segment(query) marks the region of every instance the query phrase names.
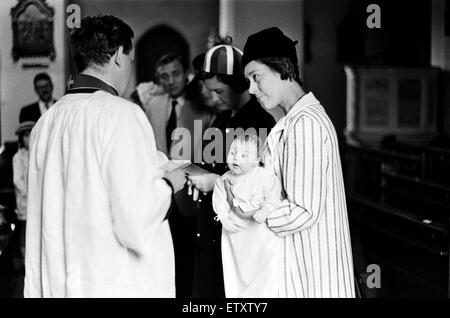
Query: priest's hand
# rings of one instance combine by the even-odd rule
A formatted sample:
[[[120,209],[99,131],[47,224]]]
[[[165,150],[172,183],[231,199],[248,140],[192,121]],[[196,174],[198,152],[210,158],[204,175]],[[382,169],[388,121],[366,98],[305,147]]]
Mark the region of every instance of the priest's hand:
[[[171,171],[165,172],[165,173],[163,177],[168,180],[171,184],[173,188],[174,194],[182,189],[183,189],[184,185],[187,181],[185,173],[182,169],[176,169]]]
[[[210,173],[209,174],[205,174],[196,176],[191,175],[187,175],[188,180],[191,182],[194,187],[205,194],[213,190],[216,181],[220,176],[216,174]]]

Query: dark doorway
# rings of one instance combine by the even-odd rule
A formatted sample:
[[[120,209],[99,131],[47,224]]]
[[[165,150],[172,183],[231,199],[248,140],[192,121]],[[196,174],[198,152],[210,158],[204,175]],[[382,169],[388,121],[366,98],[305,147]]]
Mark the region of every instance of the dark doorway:
[[[154,66],[157,60],[164,54],[171,52],[176,52],[182,56],[186,66],[190,65],[190,53],[189,45],[182,35],[171,27],[164,25],[159,25],[148,30],[139,40],[136,45],[136,69],[137,83],[151,81],[155,80],[155,73]]]

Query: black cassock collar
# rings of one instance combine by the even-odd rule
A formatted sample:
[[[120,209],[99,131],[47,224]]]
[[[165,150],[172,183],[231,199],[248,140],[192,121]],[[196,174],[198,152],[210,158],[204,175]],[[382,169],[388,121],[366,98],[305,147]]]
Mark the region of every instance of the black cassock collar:
[[[115,88],[101,80],[93,76],[88,75],[84,74],[79,74],[76,78],[74,82],[70,85],[65,94],[84,93],[92,93],[101,90],[105,91],[113,95],[118,96],[118,94]]]

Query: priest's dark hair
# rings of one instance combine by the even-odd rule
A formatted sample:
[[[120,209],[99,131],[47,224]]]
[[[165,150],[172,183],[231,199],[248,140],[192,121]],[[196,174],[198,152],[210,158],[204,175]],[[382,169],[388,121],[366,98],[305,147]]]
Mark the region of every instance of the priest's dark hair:
[[[78,72],[81,72],[90,66],[95,65],[101,66],[106,64],[117,51],[121,45],[125,54],[128,54],[133,48],[132,39],[134,36],[132,29],[124,22],[118,18],[110,15],[100,15],[92,17],[86,17],[81,20],[80,28],[75,28],[71,34],[71,46],[72,54]]]

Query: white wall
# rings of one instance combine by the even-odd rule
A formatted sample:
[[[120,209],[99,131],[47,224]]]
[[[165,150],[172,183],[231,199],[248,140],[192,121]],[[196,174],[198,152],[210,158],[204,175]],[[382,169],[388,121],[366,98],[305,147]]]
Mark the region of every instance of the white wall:
[[[222,36],[230,35],[233,39],[232,44],[242,50],[249,35],[253,34],[267,28],[275,26],[281,29],[289,38],[300,41],[296,46],[301,78],[305,79],[304,50],[304,0],[220,0],[220,32]],[[279,107],[268,112],[277,120],[284,115]]]
[[[170,26],[183,35],[190,45],[191,51],[190,53],[191,59],[197,55],[205,51],[207,38],[210,31],[218,28],[218,0],[71,0],[67,3],[74,3],[80,5],[82,17],[101,14],[111,14],[123,20],[133,29],[135,44],[145,32],[151,28],[160,24],[165,24]],[[125,96],[129,96],[134,90],[136,85],[135,81],[136,77],[132,76]]]
[[[294,40],[298,40],[297,51],[300,66],[303,66],[304,32],[304,17],[303,0],[221,0],[221,6],[227,11],[224,15],[228,17],[226,22],[221,21],[221,29],[222,35],[231,35],[233,38],[233,45],[242,49],[249,35],[270,27],[277,26],[288,36]]]
[[[342,133],[346,124],[346,78],[344,68],[337,61],[337,28],[344,18],[351,6],[350,0],[342,0],[338,1],[330,0],[327,1],[321,0],[319,1],[308,1],[305,5],[306,20],[310,24],[311,30],[309,48],[311,55],[311,59],[306,66],[305,77],[306,87],[313,92],[324,107],[328,115],[333,123],[338,134]]]
[[[36,74],[44,71],[49,73],[53,80],[54,84],[54,97],[59,98],[64,94],[65,86],[65,47],[64,43],[65,23],[65,0],[47,0],[47,3],[55,9],[54,24],[54,44],[56,53],[56,57],[54,61],[50,62],[48,68],[33,68],[23,69],[21,61],[13,62],[12,55],[13,37],[10,10],[18,3],[17,0],[0,0],[0,100],[1,122],[1,143],[17,140],[15,133],[18,123],[19,112],[21,107],[27,104],[37,101],[37,96],[34,91],[33,83],[33,79]]]

